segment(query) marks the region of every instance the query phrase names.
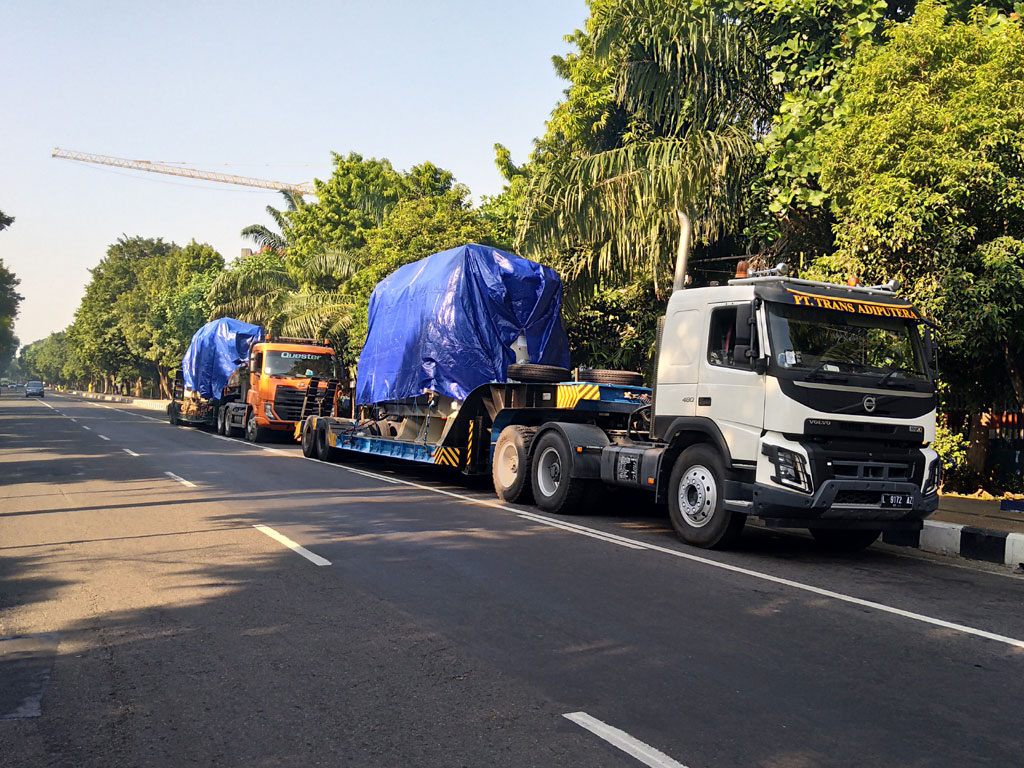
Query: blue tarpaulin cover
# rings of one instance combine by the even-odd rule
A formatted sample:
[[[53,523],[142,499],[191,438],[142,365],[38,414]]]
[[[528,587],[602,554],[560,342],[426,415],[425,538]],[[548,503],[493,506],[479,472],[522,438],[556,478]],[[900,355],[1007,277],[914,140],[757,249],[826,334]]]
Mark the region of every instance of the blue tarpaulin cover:
[[[508,365],[516,360],[512,345],[524,334],[531,363],[569,367],[569,349],[560,314],[562,295],[560,278],[553,270],[513,254],[487,246],[469,244],[435,254],[400,268],[376,285],[369,302],[367,338],[357,365],[356,404],[371,404],[412,397],[432,390],[461,401],[476,387],[486,382],[505,382]]]
[[[220,398],[232,372],[248,359],[251,346],[264,339],[264,330],[259,326],[250,324],[231,318],[222,318],[208,323],[195,333],[182,360],[182,369],[185,387],[205,398]]]

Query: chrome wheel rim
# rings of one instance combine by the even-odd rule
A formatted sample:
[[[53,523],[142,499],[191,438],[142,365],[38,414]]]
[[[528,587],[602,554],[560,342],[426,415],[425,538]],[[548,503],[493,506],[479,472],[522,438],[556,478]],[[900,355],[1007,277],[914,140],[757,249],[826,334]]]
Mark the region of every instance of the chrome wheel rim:
[[[680,482],[677,494],[679,509],[684,521],[691,527],[700,528],[709,523],[717,505],[717,487],[713,474],[705,467],[701,465],[694,465],[687,470]]]
[[[509,488],[514,484],[518,477],[519,473],[519,459],[518,452],[513,442],[507,442],[501,448],[495,460],[495,466],[499,483],[505,488]]]
[[[562,468],[559,454],[555,447],[548,447],[541,454],[538,460],[537,473],[536,475],[540,492],[546,497],[551,497],[556,493],[561,483]]]

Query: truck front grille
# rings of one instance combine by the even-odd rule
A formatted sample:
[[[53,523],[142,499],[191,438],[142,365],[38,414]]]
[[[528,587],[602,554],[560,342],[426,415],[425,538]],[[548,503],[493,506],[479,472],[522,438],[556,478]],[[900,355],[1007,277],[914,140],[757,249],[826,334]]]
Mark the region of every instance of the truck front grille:
[[[289,386],[278,386],[276,389],[273,407],[279,419],[286,421],[300,421],[305,390]]]
[[[849,461],[835,460],[831,463],[835,478],[850,479],[888,481],[911,481],[913,473],[913,465],[909,463],[898,463],[862,461]]]

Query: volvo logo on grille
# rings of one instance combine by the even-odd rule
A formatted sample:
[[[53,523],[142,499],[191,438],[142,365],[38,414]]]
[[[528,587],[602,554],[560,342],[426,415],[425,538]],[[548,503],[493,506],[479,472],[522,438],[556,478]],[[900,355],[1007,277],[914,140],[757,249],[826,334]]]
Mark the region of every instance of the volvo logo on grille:
[[[864,408],[866,412],[871,413],[875,410],[876,406],[876,397],[868,395],[864,397],[862,403]]]

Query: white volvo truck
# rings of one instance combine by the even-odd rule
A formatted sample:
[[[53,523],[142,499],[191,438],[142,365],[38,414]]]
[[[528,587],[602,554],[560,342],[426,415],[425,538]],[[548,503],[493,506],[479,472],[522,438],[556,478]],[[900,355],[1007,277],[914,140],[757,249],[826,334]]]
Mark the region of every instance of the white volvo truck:
[[[912,533],[921,530],[923,519],[937,508],[941,462],[930,447],[935,435],[936,395],[931,369],[932,343],[927,322],[889,287],[865,288],[792,279],[781,268],[732,280],[727,285],[685,288],[690,223],[681,216],[683,228],[673,290],[659,335],[654,389],[640,387],[638,373],[579,370],[575,379],[564,369],[526,363],[509,365],[507,380],[479,385],[460,401],[428,392],[411,399],[361,406],[358,419],[314,415],[298,425],[305,454],[327,460],[343,456],[339,449],[447,466],[467,474],[491,474],[498,496],[507,502],[533,502],[544,511],[585,513],[592,491],[611,484],[650,491],[654,503],[667,504],[673,526],[683,542],[702,547],[722,547],[735,540],[748,517],[760,518],[768,526],[808,529],[825,546],[853,551],[870,545],[883,531]]]

